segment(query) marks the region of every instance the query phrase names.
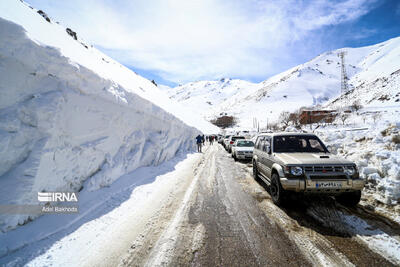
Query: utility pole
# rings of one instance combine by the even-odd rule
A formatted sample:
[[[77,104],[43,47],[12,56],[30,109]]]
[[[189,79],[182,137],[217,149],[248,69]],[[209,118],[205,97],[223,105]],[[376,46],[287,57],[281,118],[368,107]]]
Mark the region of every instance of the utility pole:
[[[253,128],[257,130],[257,134],[259,131],[259,122],[257,118],[255,117],[253,117]]]
[[[338,56],[341,60],[341,94],[344,100],[344,106],[346,106],[348,105],[347,100],[348,100],[348,96],[346,94],[348,91],[348,79],[345,66],[345,56],[347,53],[346,51],[342,51],[338,53]]]

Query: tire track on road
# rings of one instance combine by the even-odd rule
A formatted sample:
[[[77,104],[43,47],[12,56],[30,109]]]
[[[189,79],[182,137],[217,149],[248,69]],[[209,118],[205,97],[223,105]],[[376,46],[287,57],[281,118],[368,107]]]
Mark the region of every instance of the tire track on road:
[[[233,163],[232,158],[227,156],[219,145],[212,158],[215,157],[215,169],[212,165],[214,160],[210,160],[211,165],[205,167],[211,170],[205,176],[199,179],[198,195],[189,213],[189,223],[193,225],[202,224],[205,228],[206,233],[203,241],[204,245],[197,252],[191,263],[192,266],[255,266],[278,265],[306,266],[310,264],[286,235],[260,211],[255,200],[241,188],[239,182],[246,174],[240,166]],[[212,175],[214,181],[210,190],[208,181]],[[183,241],[180,247],[186,247]]]
[[[208,147],[203,157],[205,157],[205,161],[202,162],[198,169],[198,171],[186,191],[181,203],[172,220],[159,238],[151,251],[145,266],[164,266],[170,264],[174,256],[176,248],[176,244],[179,238],[179,232],[182,231],[182,225],[188,213],[188,209],[190,208],[190,203],[193,193],[196,189],[199,177],[202,176],[205,171],[210,171],[205,167],[209,165],[213,158],[208,156],[212,155],[214,148],[212,147]],[[197,240],[203,235],[195,235],[197,244],[202,241]]]

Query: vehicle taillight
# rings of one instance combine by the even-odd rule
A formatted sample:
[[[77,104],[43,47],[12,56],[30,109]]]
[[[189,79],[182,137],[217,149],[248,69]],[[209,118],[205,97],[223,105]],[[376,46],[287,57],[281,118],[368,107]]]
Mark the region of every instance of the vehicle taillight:
[[[235,141],[230,141],[230,144],[233,144],[234,142]]]

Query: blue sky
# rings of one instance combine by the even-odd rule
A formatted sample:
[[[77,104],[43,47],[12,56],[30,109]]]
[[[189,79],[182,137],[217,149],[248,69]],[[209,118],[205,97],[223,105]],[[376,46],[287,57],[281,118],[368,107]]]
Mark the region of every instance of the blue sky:
[[[224,77],[238,78],[256,82],[260,82],[276,74],[309,60],[323,52],[344,47],[357,47],[379,43],[388,39],[400,36],[400,0],[342,0],[338,1],[326,0],[282,0],[278,1],[248,0],[119,0],[73,0],[65,1],[43,0],[27,0],[31,5],[48,13],[51,17],[78,32],[78,35],[109,55],[148,79],[153,79],[158,83],[173,86],[177,84],[200,80],[212,80]]]

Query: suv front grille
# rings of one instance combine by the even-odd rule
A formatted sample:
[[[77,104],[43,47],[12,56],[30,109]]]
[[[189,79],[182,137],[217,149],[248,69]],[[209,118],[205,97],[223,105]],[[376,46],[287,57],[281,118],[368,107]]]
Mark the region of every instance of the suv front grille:
[[[306,166],[304,167],[304,171],[307,173],[317,173],[315,172],[324,173],[330,173],[339,172],[343,172],[344,170],[343,166],[337,166],[339,165],[334,166],[333,165],[329,166]]]

